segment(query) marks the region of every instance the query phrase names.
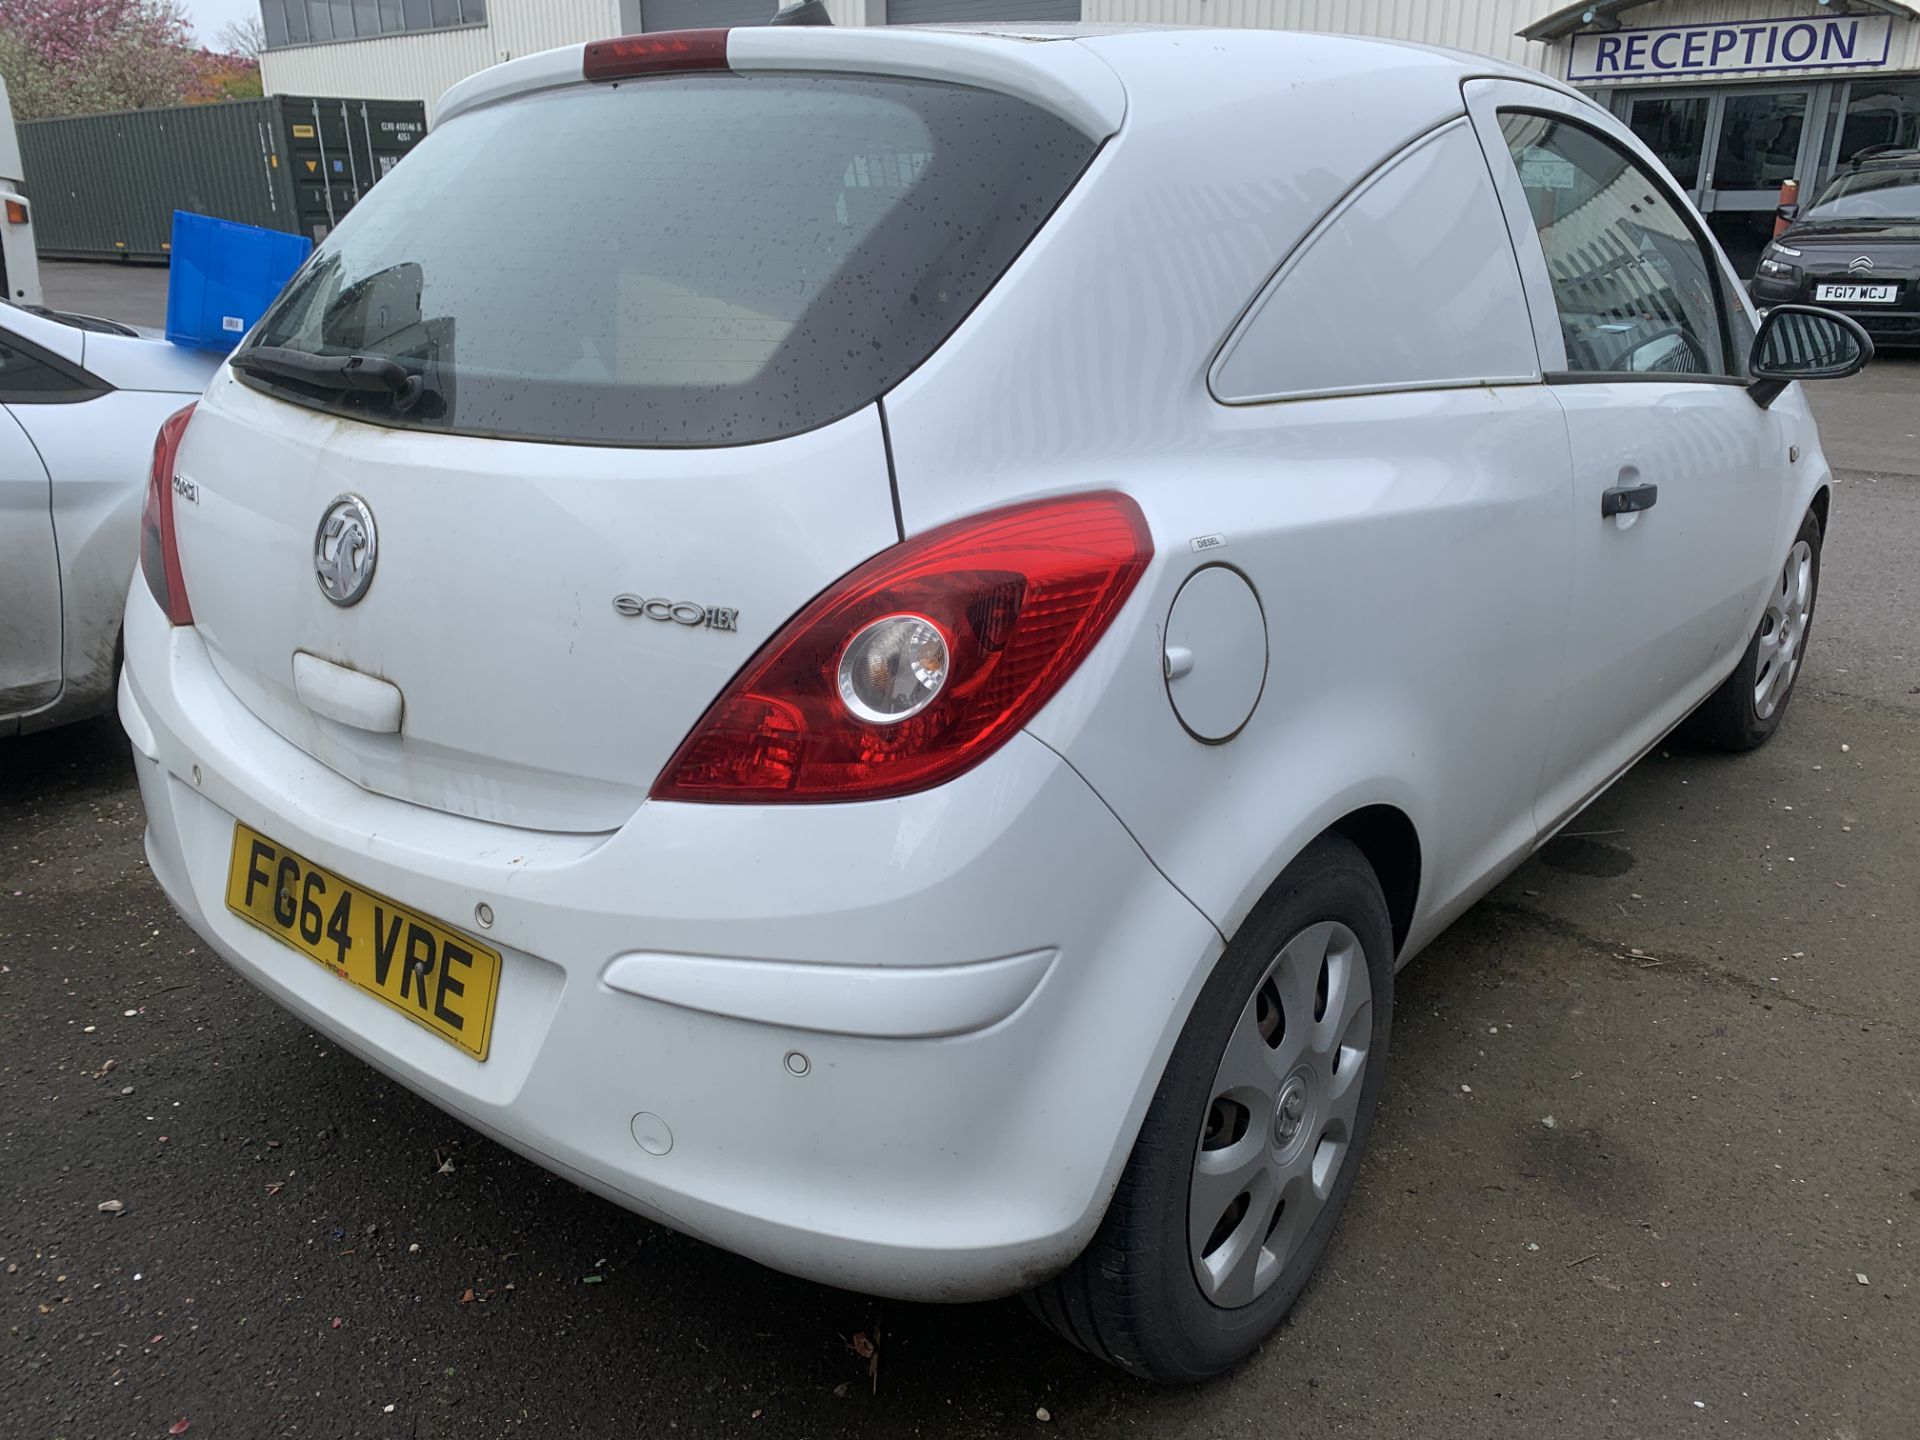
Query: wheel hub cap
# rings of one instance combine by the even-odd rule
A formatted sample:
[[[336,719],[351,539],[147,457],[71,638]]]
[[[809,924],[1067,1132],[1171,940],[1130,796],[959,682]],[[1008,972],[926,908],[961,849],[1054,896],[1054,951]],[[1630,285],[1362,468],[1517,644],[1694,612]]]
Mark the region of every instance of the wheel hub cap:
[[[1309,1104],[1310,1072],[1301,1071],[1290,1079],[1282,1090],[1276,1106],[1272,1127],[1275,1146],[1283,1152],[1288,1150],[1305,1130]]]
[[[1757,718],[1767,720],[1786,698],[1801,660],[1815,595],[1812,547],[1804,540],[1796,542],[1773,590],[1760,625],[1755,669],[1754,707]]]
[[[1371,985],[1364,952],[1354,931],[1336,922],[1323,922],[1304,929],[1280,949],[1247,1000],[1219,1062],[1193,1165],[1189,1194],[1190,1256],[1203,1293],[1217,1306],[1233,1308],[1249,1304],[1273,1285],[1327,1203],[1353,1140],[1371,1037]]]

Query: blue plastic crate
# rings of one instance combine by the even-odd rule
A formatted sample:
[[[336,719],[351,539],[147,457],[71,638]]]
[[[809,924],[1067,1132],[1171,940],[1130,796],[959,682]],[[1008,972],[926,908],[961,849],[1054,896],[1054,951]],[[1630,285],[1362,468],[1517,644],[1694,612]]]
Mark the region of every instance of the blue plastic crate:
[[[176,210],[173,215],[166,337],[174,343],[192,348],[224,352],[232,350],[263,313],[313,249],[307,237]]]

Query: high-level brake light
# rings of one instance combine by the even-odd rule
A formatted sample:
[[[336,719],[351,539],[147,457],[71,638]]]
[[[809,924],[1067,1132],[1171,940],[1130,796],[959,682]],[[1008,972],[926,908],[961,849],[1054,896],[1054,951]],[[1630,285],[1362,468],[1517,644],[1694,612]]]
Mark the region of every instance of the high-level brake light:
[[[665,31],[624,36],[586,44],[582,74],[587,81],[602,82],[663,73],[727,69],[727,28]]]

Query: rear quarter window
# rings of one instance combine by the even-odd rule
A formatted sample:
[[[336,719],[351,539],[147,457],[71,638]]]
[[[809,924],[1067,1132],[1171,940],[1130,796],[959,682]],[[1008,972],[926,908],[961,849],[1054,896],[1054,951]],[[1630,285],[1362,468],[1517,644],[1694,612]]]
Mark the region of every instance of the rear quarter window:
[[[339,226],[261,322],[254,346],[391,358],[420,379],[417,398],[348,392],[253,373],[239,378],[286,398],[382,423],[467,434],[638,446],[710,446],[768,440],[816,427],[860,408],[901,380],[947,337],[1030,240],[1091,160],[1096,143],[1064,121],[1023,101],[968,86],[866,77],[726,74],[656,78],[535,95],[463,115],[430,136]]]
[[[1211,377],[1215,397],[1236,404],[1318,395],[1539,379],[1538,356],[1517,264],[1482,150],[1464,118],[1422,139],[1382,167],[1313,231],[1282,266],[1225,347]]]

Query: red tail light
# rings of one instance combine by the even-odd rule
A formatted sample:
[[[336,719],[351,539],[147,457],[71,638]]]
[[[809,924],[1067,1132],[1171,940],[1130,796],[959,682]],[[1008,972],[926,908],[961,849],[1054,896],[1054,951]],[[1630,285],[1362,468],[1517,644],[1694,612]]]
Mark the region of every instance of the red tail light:
[[[896,796],[941,784],[991,754],[1040,709],[1082,661],[1118,612],[1152,557],[1151,538],[1137,505],[1123,494],[1098,493],[1025,504],[949,524],[881,553],[819,596],[763,646],[697,725],[654,786],[655,799],[717,802],[846,801]]]
[[[188,626],[194,623],[182,576],[173,521],[173,483],[175,462],[179,446],[196,406],[190,404],[164,420],[156,437],[142,517],[141,546],[141,568],[154,598],[174,626]]]
[[[589,43],[584,49],[583,76],[587,81],[600,82],[675,71],[727,69],[727,28],[675,30],[633,35]]]

